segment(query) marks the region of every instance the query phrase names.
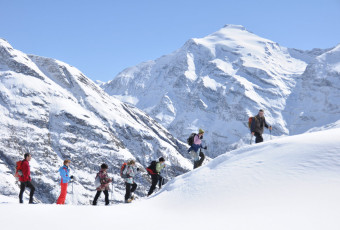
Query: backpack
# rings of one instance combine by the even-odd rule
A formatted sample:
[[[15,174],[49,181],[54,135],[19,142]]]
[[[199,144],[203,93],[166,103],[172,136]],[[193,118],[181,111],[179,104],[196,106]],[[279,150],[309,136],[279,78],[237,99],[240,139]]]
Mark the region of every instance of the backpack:
[[[251,125],[253,121],[253,120],[257,119],[254,117],[249,117],[248,122],[248,128],[251,129]]]
[[[253,117],[249,117],[248,122],[248,127],[250,130],[251,126],[251,125]]]
[[[98,172],[95,178],[94,184],[96,188],[100,186],[101,184],[101,182],[100,177]]]
[[[128,178],[128,175],[127,174],[123,174],[123,172],[125,169],[127,165],[126,161],[125,163],[123,163],[122,167],[121,165],[120,176],[123,178]]]
[[[192,133],[187,140],[188,145],[191,146],[192,146],[194,142],[194,138],[197,134],[196,133]]]
[[[21,165],[22,167],[22,162],[24,161],[17,161],[16,163],[16,167],[15,176],[16,180],[19,180],[20,176],[23,176],[22,170]]]
[[[156,161],[152,161],[150,165],[150,167],[149,165],[146,169],[150,175],[156,174],[156,166],[157,162]]]

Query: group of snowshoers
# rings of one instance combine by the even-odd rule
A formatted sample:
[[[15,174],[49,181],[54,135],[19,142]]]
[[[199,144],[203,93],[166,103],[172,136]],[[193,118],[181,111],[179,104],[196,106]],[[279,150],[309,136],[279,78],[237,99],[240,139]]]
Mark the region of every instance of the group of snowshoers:
[[[16,175],[20,182],[19,203],[23,203],[23,194],[27,186],[30,189],[29,202],[30,204],[34,203],[33,198],[35,188],[31,182],[30,169],[29,162],[33,156],[29,153],[24,153],[24,160],[17,162],[17,168]],[[124,180],[126,189],[125,197],[125,203],[130,203],[134,199],[133,192],[137,189],[137,185],[134,180],[134,178],[140,169],[136,165],[135,160],[130,160],[121,166],[121,176]],[[109,185],[113,182],[113,178],[109,177],[107,171],[109,166],[105,163],[101,165],[101,168],[95,177],[96,193],[91,205],[97,205],[97,201],[103,191],[105,197],[105,205],[110,205],[109,196]],[[152,161],[149,167],[145,168],[151,177],[152,183],[147,196],[150,196],[154,191],[157,185],[161,188],[164,183],[164,178],[160,175],[161,171],[165,166],[165,159],[161,157],[156,161]],[[74,175],[70,175],[70,167],[71,161],[67,159],[59,170],[61,191],[56,203],[61,205],[65,203],[68,184],[74,179]]]
[[[34,203],[33,198],[35,188],[31,182],[30,169],[29,162],[33,156],[29,153],[24,153],[24,160],[17,162],[17,167],[15,176],[19,179],[20,185],[19,202],[23,204],[23,194],[26,188],[26,187],[30,188],[29,203]],[[137,189],[137,185],[134,180],[134,178],[140,169],[136,165],[135,160],[131,159],[123,164],[120,171],[120,176],[124,179],[126,190],[124,198],[126,203],[130,203],[134,198],[133,193]],[[113,179],[109,177],[107,172],[108,168],[108,164],[103,163],[100,170],[97,174],[95,181],[96,193],[91,205],[97,205],[97,201],[103,191],[105,197],[105,205],[109,205],[109,184],[113,182]],[[194,169],[201,166],[205,158],[205,156],[201,149],[207,149],[207,145],[203,147],[202,142],[204,131],[203,129],[199,129],[198,134],[195,133],[191,134],[187,141],[190,146],[188,153],[193,157],[194,163]],[[152,161],[150,165],[146,169],[151,178],[151,186],[148,192],[147,196],[150,196],[154,191],[157,185],[160,189],[164,183],[164,179],[161,175],[161,171],[166,167],[164,158],[160,157],[157,161]],[[259,113],[254,117],[249,118],[249,123],[248,123],[251,133],[251,135],[256,137],[255,143],[263,142],[263,138],[262,135],[265,127],[272,131],[272,127],[266,123],[263,110],[259,110]],[[61,179],[60,180],[61,191],[56,203],[59,204],[65,204],[68,184],[74,177],[70,173],[70,167],[71,161],[67,159],[59,170]]]

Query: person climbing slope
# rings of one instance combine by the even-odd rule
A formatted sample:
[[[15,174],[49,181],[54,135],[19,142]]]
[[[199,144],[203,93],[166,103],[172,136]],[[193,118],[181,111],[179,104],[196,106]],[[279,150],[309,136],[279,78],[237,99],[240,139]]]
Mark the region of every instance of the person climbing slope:
[[[252,120],[250,130],[251,128],[251,135],[256,137],[255,139],[255,143],[259,143],[263,142],[263,136],[262,136],[264,129],[264,127],[269,128],[267,129],[272,130],[272,126],[268,126],[268,125],[266,122],[264,115],[264,111],[261,109],[260,108],[258,115],[254,116]]]
[[[130,203],[134,198],[135,197],[131,194],[136,190],[137,187],[137,185],[134,181],[134,178],[139,170],[136,166],[134,160],[129,160],[128,162],[122,171],[122,173],[125,183],[126,188],[125,199],[125,203]]]
[[[199,128],[199,132],[193,136],[193,142],[191,146],[188,150],[188,154],[189,153],[193,156],[194,160],[194,169],[201,166],[205,158],[205,156],[203,152],[202,153],[201,148],[206,149],[207,149],[207,146],[203,147],[202,145],[202,141],[204,133],[204,130],[200,129]],[[199,149],[201,151],[198,153]]]
[[[164,183],[164,178],[160,175],[161,171],[165,166],[165,159],[162,157],[160,157],[158,162],[154,161],[153,160],[147,170],[150,176],[151,174],[152,183],[147,196],[149,196],[152,194],[156,187],[157,183],[158,183],[160,189]]]

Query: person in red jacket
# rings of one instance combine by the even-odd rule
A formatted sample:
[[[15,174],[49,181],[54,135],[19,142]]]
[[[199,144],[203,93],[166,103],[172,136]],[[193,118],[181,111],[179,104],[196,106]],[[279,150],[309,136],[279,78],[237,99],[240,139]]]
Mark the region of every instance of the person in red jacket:
[[[20,185],[19,202],[22,203],[23,203],[23,194],[25,190],[26,186],[30,188],[30,194],[29,203],[32,204],[33,202],[33,197],[35,189],[35,188],[31,182],[30,172],[30,168],[29,161],[30,161],[32,157],[30,153],[25,153],[24,156],[25,159],[22,162],[21,166],[22,176],[19,177]]]

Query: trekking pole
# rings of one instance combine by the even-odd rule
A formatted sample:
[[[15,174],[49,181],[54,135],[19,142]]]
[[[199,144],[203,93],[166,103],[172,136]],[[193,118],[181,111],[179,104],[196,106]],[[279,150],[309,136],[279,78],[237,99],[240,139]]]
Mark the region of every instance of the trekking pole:
[[[168,169],[166,165],[166,176],[169,182],[170,179],[168,175]]]
[[[74,179],[72,182],[72,202],[74,206]]]
[[[111,196],[112,204],[114,200],[113,197],[113,176],[112,178],[112,185]]]
[[[270,128],[270,140],[272,140],[272,134],[271,136],[272,130]]]

